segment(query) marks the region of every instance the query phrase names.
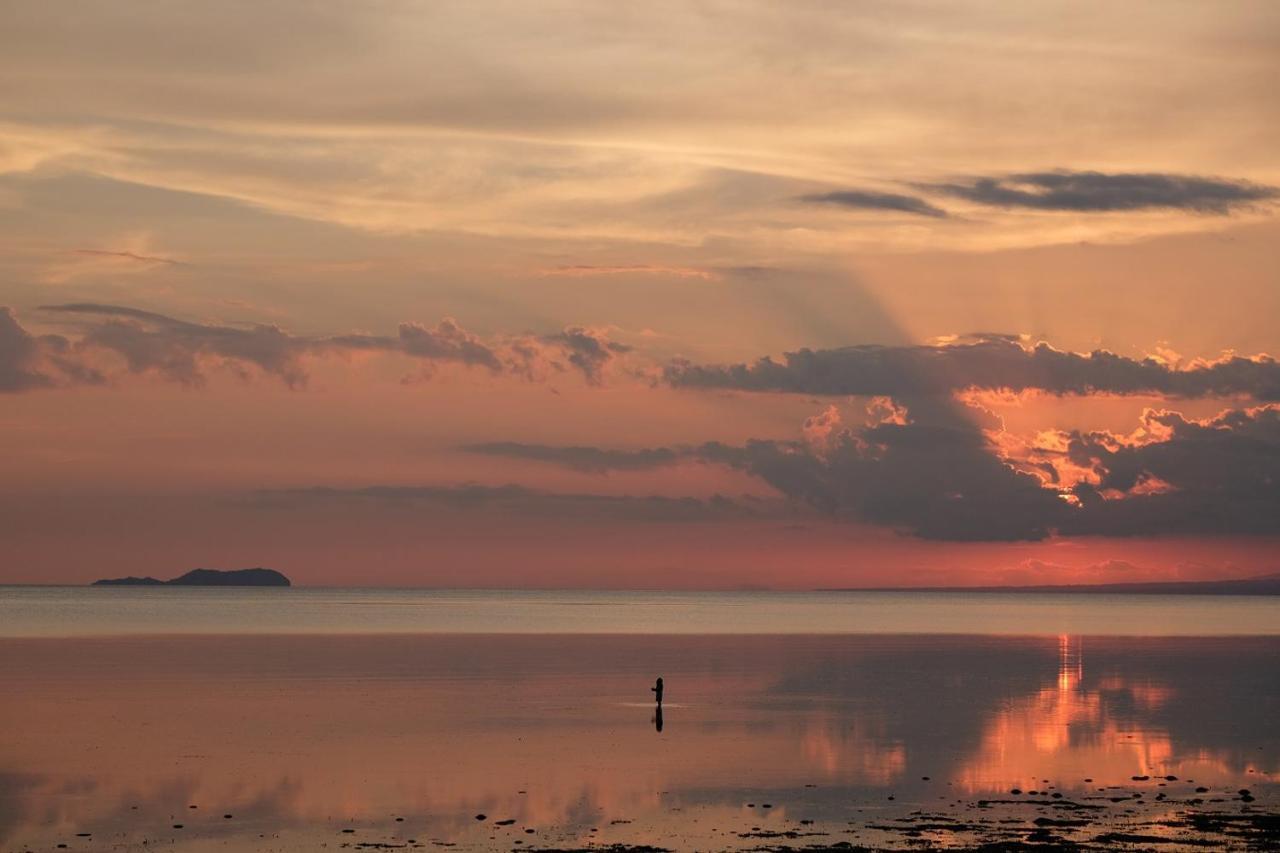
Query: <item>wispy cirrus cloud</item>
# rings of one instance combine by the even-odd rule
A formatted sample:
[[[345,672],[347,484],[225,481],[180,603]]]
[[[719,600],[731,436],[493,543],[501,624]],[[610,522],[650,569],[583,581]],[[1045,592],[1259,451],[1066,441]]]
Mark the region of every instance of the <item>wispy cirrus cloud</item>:
[[[947,211],[930,203],[923,198],[909,195],[853,189],[846,189],[800,196],[800,200],[807,203],[828,205],[847,209],[900,212],[935,218],[944,218],[948,216]]]
[[[73,250],[73,253],[80,256],[111,258],[147,264],[157,264],[171,266],[182,265],[182,262],[175,259],[153,255],[141,254],[133,251],[80,248]]]
[[[155,235],[149,230],[133,230],[104,241],[104,245],[79,247],[61,251],[51,258],[37,276],[46,284],[60,285],[87,278],[107,276],[146,274],[165,269],[172,270],[189,266],[186,262],[157,248]]]
[[[719,279],[722,275],[716,270],[698,267],[638,264],[606,265],[575,264],[562,265],[542,270],[537,274],[541,277],[554,277],[585,278],[603,276],[663,276],[709,280]]]

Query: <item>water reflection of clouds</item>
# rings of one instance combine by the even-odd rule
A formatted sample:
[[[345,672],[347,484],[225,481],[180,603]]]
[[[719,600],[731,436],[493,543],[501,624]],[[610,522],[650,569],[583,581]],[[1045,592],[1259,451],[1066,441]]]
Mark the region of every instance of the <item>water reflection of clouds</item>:
[[[860,784],[884,786],[901,777],[906,767],[906,749],[904,745],[887,737],[883,717],[852,718],[822,710],[806,718],[800,739],[800,749],[807,767],[820,771],[815,776],[824,780],[857,780]]]
[[[1081,638],[1060,637],[1058,670],[1055,682],[1000,708],[986,724],[978,750],[954,772],[954,782],[964,791],[971,793],[1011,787],[1036,788],[1048,773],[1058,787],[1079,787],[1087,777],[1115,783],[1129,776],[1184,773],[1168,732],[1153,724],[1150,716],[1176,694],[1170,686],[1109,675],[1092,687],[1085,684],[1085,655]],[[1219,761],[1218,775],[1226,771],[1225,763]]]
[[[1271,662],[1277,644],[1267,640],[1218,641],[1078,638],[1063,636],[1054,641],[1028,638],[993,642],[985,638],[954,638],[901,651],[879,638],[862,643],[836,644],[832,655],[806,661],[781,675],[769,693],[791,707],[823,709],[810,715],[801,743],[802,758],[816,769],[856,787],[883,786],[924,775],[942,776],[969,793],[1032,786],[1049,775],[1061,786],[1082,785],[1085,778],[1125,781],[1132,775],[1195,775],[1211,780],[1275,767],[1276,744],[1258,708],[1274,708],[1280,693]]]
[[[33,796],[43,782],[43,777],[34,773],[0,771],[0,841],[4,841],[19,827],[31,819],[30,811],[34,800]]]
[[[269,826],[275,830],[304,824],[297,807],[301,781],[287,778],[264,785],[233,781],[230,791],[213,789],[198,777],[156,775],[142,784],[120,784],[107,769],[98,777],[0,773],[0,841],[21,830],[37,831],[65,838],[86,831],[100,838],[123,835],[138,830],[163,833],[176,822],[201,823],[201,837],[223,837],[246,832],[246,826]],[[233,814],[234,824],[220,817],[225,813]],[[199,805],[217,805],[201,812]]]
[[[207,823],[210,834],[244,831],[244,826],[305,827],[336,819],[385,819],[391,812],[426,821],[440,834],[480,833],[476,812],[579,836],[613,817],[676,821],[671,806],[698,806],[730,817],[747,802],[776,802],[781,815],[802,791],[808,816],[838,818],[857,798],[882,802],[891,791],[903,802],[1022,786],[1048,778],[1059,787],[1123,782],[1135,774],[1190,776],[1210,783],[1276,767],[1277,741],[1272,725],[1280,695],[1274,664],[1280,640],[847,637],[617,637],[599,638],[361,639],[334,659],[331,644],[283,638],[263,656],[267,673],[288,658],[294,666],[290,679],[240,678],[224,659],[208,672],[195,639],[165,671],[130,672],[127,654],[108,662],[100,649],[58,663],[57,678],[27,680],[22,704],[0,701],[0,724],[26,735],[0,748],[0,837],[94,822],[100,828],[185,815],[188,804],[236,813],[235,827]],[[658,737],[650,710],[634,706],[658,670],[675,696]],[[92,680],[104,663],[113,663],[111,685]],[[87,696],[77,707],[66,701],[75,691]],[[254,658],[243,654],[238,665],[253,671]],[[154,648],[143,659],[165,658]]]

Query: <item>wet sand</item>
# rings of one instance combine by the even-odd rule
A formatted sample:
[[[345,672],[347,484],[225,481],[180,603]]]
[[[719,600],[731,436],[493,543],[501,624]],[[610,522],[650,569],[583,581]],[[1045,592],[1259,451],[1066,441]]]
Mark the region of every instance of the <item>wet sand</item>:
[[[919,636],[406,636],[172,636],[0,640],[0,850],[273,850],[433,848],[472,850],[663,849],[677,850],[964,849],[1275,849],[1279,808],[1280,639]],[[667,681],[661,733],[647,691],[658,674]]]

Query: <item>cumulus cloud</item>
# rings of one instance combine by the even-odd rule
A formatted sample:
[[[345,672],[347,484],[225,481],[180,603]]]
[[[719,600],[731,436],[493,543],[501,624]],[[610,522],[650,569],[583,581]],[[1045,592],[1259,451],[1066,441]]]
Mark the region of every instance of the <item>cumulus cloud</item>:
[[[1237,208],[1249,206],[1276,198],[1279,191],[1273,187],[1237,180],[1159,173],[1110,173],[1063,170],[1015,174],[1002,177],[980,177],[964,183],[942,183],[927,185],[930,189],[983,205],[1010,208],[1089,212],[1152,209],[1175,209],[1211,214],[1226,214]]]
[[[939,421],[928,424],[883,423],[871,428],[828,434],[820,450],[807,441],[752,440],[739,447],[713,442],[695,446],[625,452],[613,451],[558,453],[562,449],[520,445],[520,456],[575,468],[582,458],[592,458],[597,469],[612,467],[657,467],[685,459],[728,466],[760,478],[794,502],[842,519],[886,525],[923,538],[961,540],[1015,540],[1044,538],[1050,530],[1046,520],[1062,503],[1035,478],[1012,469],[988,452],[982,435],[965,421]]]
[[[50,378],[38,371],[36,366],[39,347],[35,338],[19,325],[11,310],[7,308],[0,308],[0,392],[9,392],[29,390],[35,388],[46,387],[52,383]]]
[[[922,539],[957,541],[1042,540],[1053,534],[1114,536],[1178,534],[1280,535],[1280,408],[1271,406],[1227,411],[1211,419],[1193,420],[1171,411],[1148,412],[1132,437],[1103,432],[1065,433],[1030,458],[1010,458],[997,421],[984,421],[978,412],[932,398],[872,402],[870,424],[845,426],[830,408],[806,422],[802,440],[751,440],[740,446],[717,443],[633,450],[517,444],[477,445],[471,450],[588,470],[656,468],[688,460],[728,466],[760,478],[792,502],[838,519],[882,525]],[[1084,477],[1068,476],[1070,470],[1087,472]]]
[[[6,307],[0,307],[0,393],[12,393],[52,387],[65,383],[88,384],[99,384],[106,380],[100,372],[79,362],[73,355],[69,341],[64,337],[56,335],[35,336],[27,332],[18,322],[12,311]]]
[[[539,378],[549,370],[578,370],[591,385],[600,383],[610,362],[631,348],[609,340],[605,333],[573,326],[549,335],[500,336],[487,339],[467,330],[450,317],[431,327],[411,322],[401,323],[395,336],[356,334],[316,337],[297,336],[276,325],[238,326],[190,322],[135,308],[91,303],[43,306],[48,314],[74,316],[81,333],[74,341],[58,337],[64,350],[85,365],[95,352],[106,351],[123,358],[130,373],[153,373],[190,387],[205,383],[207,369],[214,364],[247,375],[255,371],[275,377],[294,389],[307,382],[305,356],[349,352],[394,352],[415,359],[426,370],[442,364],[458,364],[529,379]],[[29,336],[7,315],[11,328],[3,332],[13,353],[2,356],[18,370],[29,356],[24,354]],[[20,383],[16,372],[8,384],[42,387],[36,373]]]
[[[986,335],[969,342],[942,345],[888,346],[858,346],[821,350],[803,349],[785,354],[780,362],[767,356],[751,364],[702,365],[676,360],[664,369],[664,380],[674,387],[833,395],[902,396],[947,395],[969,388],[1020,391],[1037,390],[1057,395],[1098,393],[1128,395],[1145,394],[1178,397],[1248,395],[1260,400],[1280,400],[1280,362],[1268,357],[1247,358],[1236,356],[1180,368],[1155,358],[1135,359],[1100,350],[1085,354],[1058,350],[1043,342],[1030,347],[1010,336]]]
[[[1127,535],[1177,533],[1280,534],[1280,407],[1227,410],[1212,418],[1196,420],[1171,411],[1149,410],[1143,414],[1142,427],[1133,437],[1104,432],[1069,433],[1066,454],[1071,463],[1090,469],[1094,476],[1079,482],[1072,489],[1082,508],[1065,523],[1063,532],[1102,535]]]
[[[1035,477],[1007,466],[991,452],[988,442],[973,421],[932,400],[920,400],[910,407],[912,421],[901,422],[906,409],[895,409],[892,417],[861,428],[843,427],[830,409],[806,423],[803,441],[751,440],[740,446],[711,442],[698,445],[626,451],[517,444],[472,446],[473,451],[530,459],[580,469],[589,464],[591,470],[656,468],[685,460],[728,466],[760,478],[792,501],[835,517],[890,526],[923,538],[961,540],[1009,540],[1045,538],[1064,503]]]
[[[129,370],[134,373],[153,372],[183,385],[196,386],[205,382],[203,362],[211,358],[242,372],[249,366],[278,377],[292,388],[305,384],[306,374],[300,360],[307,347],[305,342],[272,325],[259,325],[246,328],[192,323],[138,309],[89,303],[43,306],[43,312],[103,317],[107,319],[86,326],[76,345],[78,350],[98,349],[109,350],[124,358]]]
[[[609,341],[603,333],[580,327],[570,327],[559,333],[542,338],[543,342],[561,347],[566,352],[569,363],[579,369],[591,384],[600,384],[604,367],[616,356],[630,351],[631,347],[615,342]]]
[[[861,428],[847,428],[828,434],[821,449],[815,450],[808,442],[750,441],[741,447],[720,447],[706,457],[761,478],[785,495],[835,517],[887,526],[924,539],[1003,541],[1043,539],[1055,528],[1065,503],[1035,476],[1013,468],[996,456],[984,434],[970,420],[950,408],[923,401],[913,407],[909,400],[910,423],[887,421]]]
[[[908,195],[860,190],[840,190],[806,195],[800,197],[801,201],[814,204],[823,204],[850,209],[868,210],[895,211],[936,218],[943,218],[948,215],[946,211],[918,197]]]
[[[471,366],[483,366],[496,372],[502,370],[502,363],[493,348],[481,341],[478,336],[466,331],[451,318],[445,318],[433,330],[416,323],[402,323],[399,328],[399,339],[401,348],[406,354],[430,360],[454,361]]]

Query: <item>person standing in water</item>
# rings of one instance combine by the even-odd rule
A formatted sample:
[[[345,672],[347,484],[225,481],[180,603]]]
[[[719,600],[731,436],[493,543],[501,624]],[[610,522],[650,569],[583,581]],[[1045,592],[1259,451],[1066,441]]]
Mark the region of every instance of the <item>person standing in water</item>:
[[[663,730],[663,710],[662,705],[664,684],[662,678],[658,677],[654,686],[650,688],[655,696],[656,703],[654,716],[652,720],[656,730],[660,734]]]

